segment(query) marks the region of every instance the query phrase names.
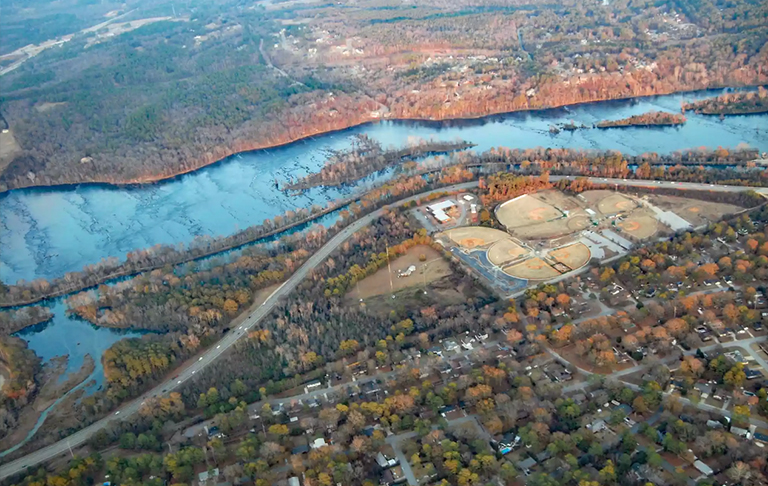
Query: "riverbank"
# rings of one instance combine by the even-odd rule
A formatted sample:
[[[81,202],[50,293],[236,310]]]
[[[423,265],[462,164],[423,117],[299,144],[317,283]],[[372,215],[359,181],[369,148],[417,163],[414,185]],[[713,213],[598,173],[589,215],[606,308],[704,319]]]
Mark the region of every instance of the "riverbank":
[[[226,147],[218,146],[210,148],[202,157],[190,161],[185,168],[163,173],[148,174],[141,177],[118,181],[95,177],[88,180],[74,180],[51,184],[37,183],[26,179],[24,184],[6,188],[0,188],[0,198],[7,194],[16,190],[37,188],[50,190],[67,189],[75,189],[81,186],[90,186],[123,189],[173,181],[202,169],[226,162],[232,157],[258,151],[282,148],[317,137],[336,134],[352,129],[375,124],[385,121],[400,123],[426,123],[438,126],[454,123],[471,122],[518,113],[545,113],[553,110],[611,102],[642,100],[665,96],[681,94],[722,93],[725,88],[675,91],[667,90],[650,95],[636,96],[599,96],[573,103],[552,104],[544,106],[536,106],[520,109],[491,109],[479,114],[463,113],[454,116],[432,117],[391,117],[386,114],[382,117],[369,114],[345,118],[329,130],[311,130],[301,127],[296,135],[278,136],[277,141],[265,142],[258,140],[235,140]],[[761,85],[756,84],[747,86],[734,86],[729,88],[754,88]]]

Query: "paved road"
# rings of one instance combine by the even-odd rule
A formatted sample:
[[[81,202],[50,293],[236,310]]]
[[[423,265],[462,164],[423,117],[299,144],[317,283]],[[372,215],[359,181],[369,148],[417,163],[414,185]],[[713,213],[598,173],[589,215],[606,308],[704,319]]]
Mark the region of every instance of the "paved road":
[[[314,254],[280,287],[258,308],[245,319],[242,325],[226,334],[221,340],[192,363],[187,363],[177,375],[130,402],[125,404],[112,414],[53,444],[8,463],[0,467],[0,479],[16,474],[27,468],[68,452],[70,448],[81,445],[98,431],[115,421],[124,419],[138,412],[143,402],[151,397],[159,396],[174,390],[229,349],[239,339],[247,334],[248,330],[269,314],[283,297],[290,295],[308,274],[354,233],[369,225],[373,220],[381,215],[384,210],[380,209],[356,221],[338,233]],[[721,192],[735,192],[746,191],[749,187],[685,183],[597,178],[589,178],[591,182],[630,186],[653,187],[672,187],[682,189],[700,189]],[[390,206],[399,206],[425,196],[431,193],[470,189],[478,185],[477,180],[422,193],[396,202]],[[550,180],[571,179],[576,177],[564,176],[551,176]]]
[[[124,419],[138,412],[143,402],[149,398],[166,394],[179,387],[196,373],[208,365],[229,349],[239,339],[248,333],[249,329],[270,313],[281,299],[291,294],[305,277],[317,266],[321,263],[340,245],[356,232],[367,226],[384,212],[380,209],[371,213],[352,223],[333,237],[304,263],[290,278],[267,298],[264,303],[249,315],[238,328],[231,330],[214,346],[209,349],[195,361],[189,363],[172,378],[158,385],[138,398],[125,404],[112,414],[71,435],[67,438],[6,464],[0,467],[0,479],[13,475],[35,465],[50,459],[60,454],[68,453],[69,448],[81,445],[99,430],[107,426],[114,421]],[[398,206],[423,197],[433,192],[441,192],[466,189],[477,186],[477,182],[469,182],[419,194],[402,200],[390,206]]]

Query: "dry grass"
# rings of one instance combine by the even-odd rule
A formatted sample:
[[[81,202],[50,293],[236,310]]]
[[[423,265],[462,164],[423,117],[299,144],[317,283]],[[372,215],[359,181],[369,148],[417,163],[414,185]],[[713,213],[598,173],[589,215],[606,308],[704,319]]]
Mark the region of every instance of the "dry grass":
[[[422,286],[426,280],[427,284],[452,274],[449,264],[436,250],[428,246],[420,245],[410,249],[404,254],[391,262],[392,272],[391,282],[394,292],[410,287]],[[348,293],[348,297],[357,300],[390,293],[390,279],[387,267],[383,267],[375,273],[362,280]],[[413,274],[407,277],[397,277],[397,271],[407,269],[410,265],[414,265],[418,268]],[[420,261],[421,254],[426,257],[426,261]]]
[[[15,155],[21,152],[21,148],[18,144],[11,130],[6,133],[0,133],[0,174],[8,165],[13,159]]]

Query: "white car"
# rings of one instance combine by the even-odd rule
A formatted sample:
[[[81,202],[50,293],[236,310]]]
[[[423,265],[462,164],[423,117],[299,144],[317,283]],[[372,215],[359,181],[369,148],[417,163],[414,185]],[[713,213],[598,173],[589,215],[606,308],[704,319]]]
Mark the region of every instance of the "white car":
[[[119,410],[115,412],[115,415],[117,415],[121,412]]]
[[[201,356],[198,361],[202,361],[203,359],[203,357]]]

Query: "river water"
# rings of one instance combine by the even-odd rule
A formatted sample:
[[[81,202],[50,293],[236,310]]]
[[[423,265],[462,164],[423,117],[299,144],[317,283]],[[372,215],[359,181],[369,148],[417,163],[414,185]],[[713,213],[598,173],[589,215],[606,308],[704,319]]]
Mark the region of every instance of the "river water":
[[[347,148],[354,134],[365,134],[388,146],[401,146],[413,137],[451,140],[460,138],[477,144],[478,152],[501,146],[516,148],[543,147],[613,149],[632,155],[649,151],[664,153],[695,147],[734,147],[742,143],[768,152],[768,115],[727,117],[723,119],[689,114],[688,121],[683,127],[563,131],[556,135],[549,132],[550,125],[571,122],[589,125],[605,119],[618,119],[654,110],[678,111],[682,101],[715,96],[718,92],[701,92],[576,106],[567,108],[494,116],[472,121],[428,122],[404,122],[386,121],[316,137],[278,148],[240,154],[198,171],[162,183],[128,188],[89,185],[74,187],[17,190],[0,197],[0,279],[7,283],[43,277],[57,277],[109,256],[123,257],[131,250],[159,244],[188,243],[197,235],[225,235],[298,207],[321,204],[361,188],[372,181],[339,189],[314,189],[300,196],[288,196],[275,189],[275,180],[282,181],[320,169],[329,149]],[[98,362],[101,352],[124,335],[64,317],[61,302],[57,301],[52,324],[20,334],[35,352],[46,359],[56,355],[70,354],[70,369],[79,368],[86,348],[79,350],[76,342],[88,342],[87,350]]]

